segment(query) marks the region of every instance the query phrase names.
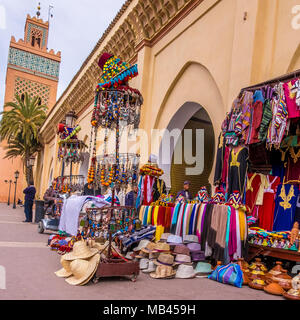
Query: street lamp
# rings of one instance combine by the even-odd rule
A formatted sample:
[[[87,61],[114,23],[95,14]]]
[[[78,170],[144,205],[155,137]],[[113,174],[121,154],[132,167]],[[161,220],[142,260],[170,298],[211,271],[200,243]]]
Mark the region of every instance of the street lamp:
[[[31,155],[33,156],[30,156],[27,160],[27,166],[29,169],[29,177],[26,177],[30,180],[28,181],[27,181],[29,184],[32,179],[32,167],[34,166],[35,160],[35,156]]]
[[[67,113],[65,117],[66,121],[66,126],[72,128],[73,128],[75,124],[75,120],[77,119],[77,116],[76,116],[74,111],[71,111]]]
[[[10,203],[10,196],[11,186],[12,180],[7,181],[9,180],[5,180],[5,183],[9,183],[9,189],[8,200],[7,204],[9,207]]]
[[[19,177],[19,171],[17,171],[19,170],[15,171],[14,176],[15,174],[15,179],[14,184],[15,182],[15,187],[14,198],[13,209],[16,209],[16,194],[17,184],[17,180]]]

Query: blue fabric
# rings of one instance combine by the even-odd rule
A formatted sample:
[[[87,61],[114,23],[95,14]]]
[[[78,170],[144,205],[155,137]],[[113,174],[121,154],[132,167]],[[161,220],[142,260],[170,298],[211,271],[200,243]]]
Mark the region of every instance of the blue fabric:
[[[126,194],[125,199],[125,206],[133,206],[131,207],[135,206],[134,199],[134,193],[136,193],[132,190]]]
[[[193,227],[194,217],[197,205],[195,204],[194,204],[191,215],[189,225],[189,232],[188,234],[192,235],[193,233]]]
[[[294,223],[295,217],[296,208],[299,191],[298,186],[289,184],[282,184],[278,186],[275,202],[274,219],[273,227],[273,231],[290,231],[292,228]],[[284,188],[284,193],[286,197],[285,199],[281,197],[282,188]],[[290,208],[284,208],[285,200],[287,205],[289,204]],[[290,193],[290,192],[292,187],[295,191]]]
[[[171,224],[171,228],[170,232],[173,234],[175,234],[176,230],[176,227],[178,216],[179,211],[181,207],[181,205],[179,202],[175,207],[173,215]]]
[[[23,191],[23,192],[25,195],[25,201],[33,201],[35,197],[36,191],[35,187],[34,186],[30,186],[26,188]]]
[[[221,283],[228,284],[232,285],[236,287],[241,288],[243,283],[243,273],[239,265],[232,263],[224,266],[218,266],[208,277],[208,279],[214,280]]]
[[[256,90],[253,96],[253,103],[255,103],[257,101],[262,101],[260,102],[264,103],[265,99],[264,100],[263,94],[261,90]]]
[[[141,189],[143,178],[141,175],[140,180],[138,186],[138,193],[136,201],[136,209],[138,209],[138,207],[142,204],[141,193]]]
[[[144,226],[147,225],[147,220],[149,208],[149,207],[148,205],[145,209],[144,213],[143,222],[142,223]]]

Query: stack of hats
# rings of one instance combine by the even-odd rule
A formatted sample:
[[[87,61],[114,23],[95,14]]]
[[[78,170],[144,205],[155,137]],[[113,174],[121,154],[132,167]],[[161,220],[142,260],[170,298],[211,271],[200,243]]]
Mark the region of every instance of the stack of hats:
[[[193,242],[192,243],[188,243],[187,246],[191,253],[191,257],[193,262],[205,261],[205,255],[204,251],[201,250],[201,245],[199,243]]]
[[[154,272],[150,272],[150,276],[155,279],[169,279],[174,277],[176,273],[177,272],[173,269],[174,263],[174,256],[169,253],[160,253],[157,259],[156,258],[153,262],[157,267]]]
[[[73,247],[73,251],[62,256],[61,260],[61,264],[63,268],[54,273],[59,277],[67,278],[64,280],[72,285],[84,285],[88,283],[92,278],[96,272],[100,261],[100,255],[97,248],[91,248],[87,245],[85,241],[77,241]]]
[[[195,273],[197,278],[209,277],[208,276],[209,274],[213,272],[212,267],[210,263],[204,262],[198,262],[195,269]]]

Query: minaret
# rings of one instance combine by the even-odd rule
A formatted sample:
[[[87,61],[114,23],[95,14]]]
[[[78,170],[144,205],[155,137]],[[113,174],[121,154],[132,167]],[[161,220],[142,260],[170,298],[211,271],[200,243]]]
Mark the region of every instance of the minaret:
[[[49,50],[47,48],[48,43],[49,21],[45,22],[39,18],[40,14],[40,6],[38,6],[38,10],[35,17],[27,16],[25,25],[24,38],[17,41],[13,35],[10,42],[7,68],[6,81],[5,102],[13,101],[15,94],[23,95],[26,92],[33,96],[39,96],[42,104],[48,105],[48,113],[56,102],[57,89],[59,77],[59,70],[61,58],[60,52],[54,53],[53,49]]]
[[[34,17],[27,15],[24,32],[24,38],[17,41],[12,35],[9,47],[4,103],[15,101],[15,94],[19,94],[22,97],[26,92],[32,96],[40,96],[40,103],[48,106],[48,112],[52,109],[56,101],[61,56],[60,52],[55,53],[53,49],[47,50],[48,43],[49,21],[45,22],[40,18],[40,5],[38,9]],[[23,167],[23,163],[20,158],[10,159],[4,159],[6,152],[5,148],[6,143],[2,142],[0,148],[0,202],[7,202],[8,196],[8,187],[3,180],[15,180],[14,173],[17,170],[21,173],[17,183],[17,194],[16,199],[24,200],[23,189],[27,186],[24,176]],[[12,204],[14,189],[14,185],[13,183],[10,201]]]

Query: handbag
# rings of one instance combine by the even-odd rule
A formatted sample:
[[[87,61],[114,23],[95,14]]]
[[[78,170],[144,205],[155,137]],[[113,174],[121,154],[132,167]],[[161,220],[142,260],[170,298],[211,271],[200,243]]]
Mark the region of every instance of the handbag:
[[[234,263],[230,263],[230,264],[223,266],[218,266],[208,277],[208,279],[214,280],[218,282],[228,284],[241,288],[243,283],[243,273],[239,265]]]

